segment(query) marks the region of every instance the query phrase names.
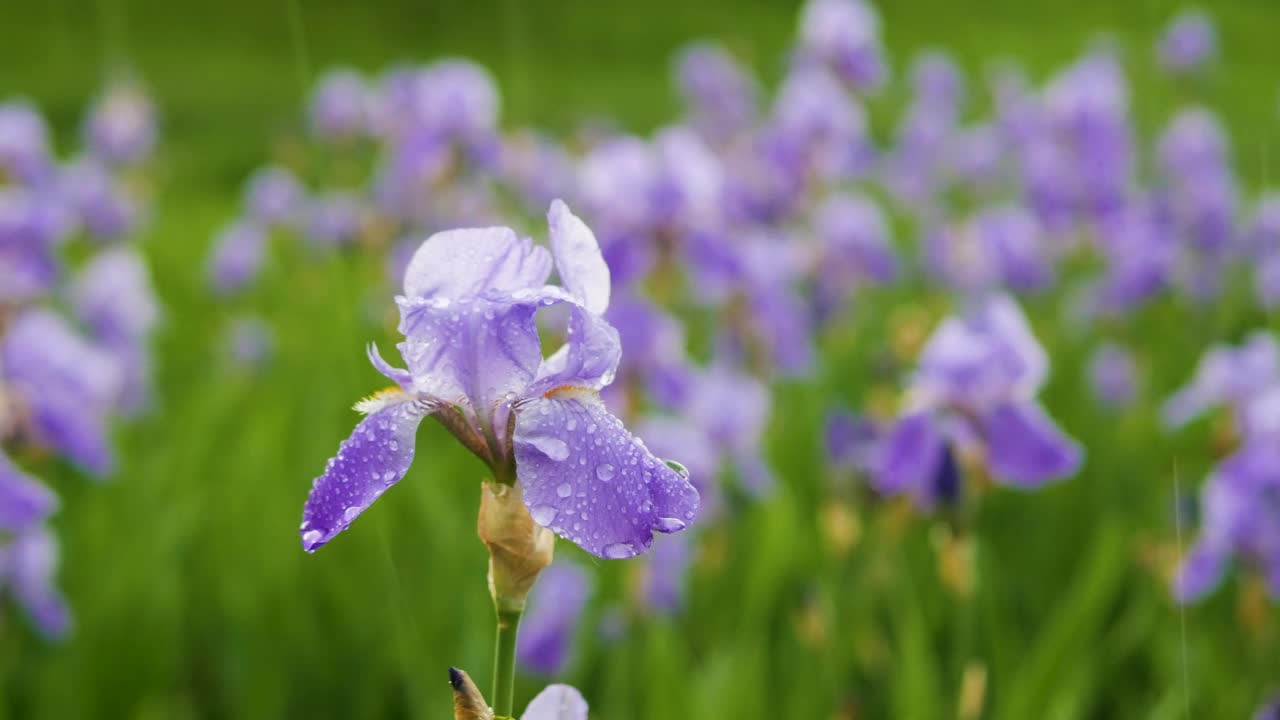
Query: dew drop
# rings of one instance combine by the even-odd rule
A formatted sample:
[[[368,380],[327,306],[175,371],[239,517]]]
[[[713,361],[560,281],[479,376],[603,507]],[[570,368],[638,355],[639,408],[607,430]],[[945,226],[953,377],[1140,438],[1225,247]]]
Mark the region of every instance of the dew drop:
[[[635,548],[629,543],[614,543],[604,547],[603,550],[604,557],[611,559],[623,559],[632,557],[637,554]]]
[[[671,517],[657,517],[655,524],[655,528],[661,532],[668,533],[676,532],[685,528],[686,524],[682,519]]]
[[[344,512],[343,517],[345,522],[350,523],[360,514],[361,510],[358,506],[353,506],[347,508]]]
[[[558,513],[557,509],[549,505],[538,505],[531,509],[531,516],[536,523],[542,526],[547,526],[553,521]]]
[[[615,476],[616,470],[613,465],[606,463],[602,463],[596,467],[596,475],[599,480],[603,482],[608,482]]]
[[[573,491],[571,485],[568,483],[562,483],[557,487],[556,492],[559,498],[569,498]]]

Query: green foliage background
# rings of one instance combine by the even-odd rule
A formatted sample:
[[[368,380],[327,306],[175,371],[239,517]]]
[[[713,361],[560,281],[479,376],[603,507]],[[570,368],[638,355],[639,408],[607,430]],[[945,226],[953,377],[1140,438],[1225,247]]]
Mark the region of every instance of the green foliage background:
[[[38,467],[62,495],[63,585],[75,609],[77,630],[66,644],[46,645],[19,621],[0,627],[0,718],[447,717],[449,664],[488,678],[492,621],[474,520],[482,468],[437,427],[425,427],[411,475],[338,541],[314,557],[301,553],[296,528],[309,483],[355,422],[349,404],[381,384],[362,356],[365,341],[392,342],[384,299],[369,296],[383,275],[380,258],[349,256],[316,262],[281,244],[259,289],[228,307],[206,295],[202,264],[212,232],[234,213],[241,180],[297,129],[305,90],[320,71],[338,62],[374,71],[391,62],[464,54],[492,68],[504,92],[504,122],[566,130],[584,118],[608,115],[641,132],[675,117],[669,61],[672,50],[698,36],[722,39],[771,81],[777,78],[798,10],[792,2],[368,2],[241,0],[202,4],[135,0],[0,3],[0,95],[27,94],[43,105],[69,148],[80,112],[110,67],[125,63],[145,79],[163,111],[164,139],[154,190],[156,212],[143,243],[167,312],[157,344],[158,403],[151,415],[119,432],[122,462],[116,478],[98,485],[53,462]],[[1186,377],[1205,344],[1274,322],[1236,300],[1201,309],[1164,302],[1127,325],[1079,332],[1060,324],[1056,298],[1033,299],[1027,308],[1056,365],[1045,401],[1090,451],[1081,476],[1034,495],[992,490],[958,517],[931,522],[832,488],[821,461],[821,418],[833,403],[861,407],[901,369],[886,361],[897,315],[880,309],[911,304],[935,318],[945,306],[920,284],[864,297],[848,325],[826,338],[815,382],[778,385],[767,451],[783,483],[769,502],[734,506],[731,525],[709,530],[695,571],[687,613],[673,619],[635,618],[622,640],[606,644],[595,630],[604,604],[627,597],[636,568],[586,560],[601,584],[565,680],[585,690],[596,718],[955,718],[964,669],[980,662],[987,669],[984,718],[1242,718],[1280,685],[1280,615],[1244,581],[1234,578],[1207,602],[1179,612],[1154,566],[1176,548],[1175,485],[1192,492],[1214,457],[1210,422],[1169,437],[1158,432],[1152,407]],[[1268,181],[1279,136],[1280,5],[1263,0],[1214,2],[1226,60],[1203,87],[1177,87],[1155,71],[1150,43],[1178,6],[1171,1],[900,0],[882,3],[886,40],[898,72],[921,47],[947,47],[975,74],[999,57],[1018,57],[1040,78],[1084,49],[1098,31],[1112,30],[1131,74],[1134,112],[1147,139],[1180,102],[1203,101],[1224,114],[1242,174],[1253,189]],[[1083,388],[1083,362],[1097,334],[1128,340],[1140,354],[1147,376],[1141,409],[1124,415],[1102,411]],[[231,370],[222,348],[224,323],[233,312],[253,308],[277,330],[275,361],[259,375]],[[966,601],[940,580],[937,538],[950,526],[961,528],[975,546],[976,585]],[[858,515],[862,535],[847,553],[831,543],[821,521],[834,502]],[[892,94],[871,108],[883,128],[902,96]],[[522,676],[516,693],[521,706],[547,679]],[[526,232],[542,235],[541,223],[515,218]]]

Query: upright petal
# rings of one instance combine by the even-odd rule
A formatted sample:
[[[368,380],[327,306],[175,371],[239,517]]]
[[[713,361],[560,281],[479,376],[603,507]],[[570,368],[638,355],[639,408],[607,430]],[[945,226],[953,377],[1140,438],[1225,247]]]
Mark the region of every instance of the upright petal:
[[[592,313],[603,314],[609,305],[611,282],[609,269],[603,258],[599,245],[592,231],[558,199],[552,202],[548,215],[551,247],[562,285]]]
[[[403,478],[413,461],[417,427],[430,410],[423,402],[407,400],[387,405],[363,419],[348,438],[342,442],[336,456],[328,461],[324,473],[316,479],[304,507],[303,520],[300,530],[304,550],[312,552],[344,530],[368,507],[390,487]]]
[[[874,464],[873,482],[877,490],[883,494],[894,495],[905,493],[928,494],[930,486],[937,476],[945,448],[945,441],[935,418],[929,412],[918,412],[899,418],[889,430]]]
[[[432,235],[419,247],[410,260],[404,276],[404,293],[409,298],[444,298],[455,299],[473,296],[486,292],[512,293],[519,290],[536,288],[544,283],[551,270],[551,258],[545,249],[533,245],[528,238],[517,238],[515,232],[505,227],[449,230]]]
[[[607,320],[574,303],[571,307],[567,342],[560,350],[542,362],[536,381],[527,394],[536,394],[567,385],[599,390],[613,382],[621,357],[621,344],[618,332]]]
[[[697,517],[700,497],[688,479],[651,454],[641,441],[631,435],[617,418],[609,414],[597,394],[583,389],[563,389],[523,401],[517,412],[514,439],[517,473],[533,520],[598,556],[616,560],[637,555],[650,547],[653,532],[677,532]]]
[[[398,346],[412,376],[416,390],[449,403],[470,407],[485,418],[506,397],[522,393],[532,382],[542,361],[542,352],[535,319],[539,298],[530,293],[528,298],[517,302],[504,297],[474,297],[465,302],[453,302],[446,298],[422,299],[397,298],[402,316],[400,328],[406,339]]]
[[[532,700],[520,720],[588,720],[588,705],[579,691],[569,685],[550,685]]]
[[[1038,404],[1029,403],[1004,403],[983,414],[979,420],[987,451],[987,459],[992,474],[998,479],[1024,487],[1033,487],[1074,473],[1082,461],[1082,452],[1078,444],[1062,432]]]

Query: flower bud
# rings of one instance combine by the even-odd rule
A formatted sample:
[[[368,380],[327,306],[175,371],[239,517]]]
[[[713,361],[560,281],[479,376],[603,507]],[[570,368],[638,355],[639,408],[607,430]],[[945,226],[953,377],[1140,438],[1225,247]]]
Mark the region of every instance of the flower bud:
[[[536,524],[525,506],[519,487],[491,482],[484,482],[478,524],[478,535],[490,552],[489,585],[498,613],[523,611],[527,595],[541,571],[552,563],[554,548],[554,535],[547,529]]]

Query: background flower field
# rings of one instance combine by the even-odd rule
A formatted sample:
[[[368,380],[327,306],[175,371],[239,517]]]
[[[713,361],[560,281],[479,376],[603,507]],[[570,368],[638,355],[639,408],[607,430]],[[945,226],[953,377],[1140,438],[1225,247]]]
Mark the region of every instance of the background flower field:
[[[390,348],[395,326],[368,288],[385,286],[385,257],[352,253],[313,256],[297,243],[275,243],[260,281],[231,300],[209,294],[205,262],[214,233],[237,211],[243,181],[267,156],[291,159],[313,81],[337,63],[375,72],[397,61],[465,56],[489,68],[501,89],[503,127],[533,125],[564,133],[598,117],[643,134],[677,116],[672,53],[696,38],[720,40],[774,89],[800,8],[792,2],[452,3],[227,2],[189,7],[149,0],[99,0],[94,3],[13,3],[0,10],[0,93],[33,98],[65,144],[109,67],[126,65],[143,80],[159,111],[161,135],[151,181],[152,216],[140,241],[165,312],[155,345],[154,407],[117,433],[119,466],[106,484],[89,483],[60,460],[44,463],[41,474],[62,496],[60,584],[74,611],[75,629],[64,642],[46,642],[13,615],[0,629],[0,718],[441,717],[449,702],[446,667],[485,668],[492,648],[492,606],[484,584],[485,549],[475,537],[476,482],[486,469],[433,423],[419,434],[417,464],[394,494],[319,557],[298,548],[298,513],[311,481],[354,423],[350,403],[383,383],[359,349],[368,340]],[[1078,475],[1030,494],[990,488],[955,514],[926,515],[895,503],[871,503],[848,472],[827,466],[825,420],[832,409],[892,405],[910,345],[952,310],[946,294],[924,277],[861,291],[845,325],[821,336],[814,370],[803,380],[776,380],[763,452],[779,482],[770,497],[753,503],[729,499],[732,518],[701,535],[683,610],[668,617],[625,603],[625,631],[611,634],[617,605],[636,594],[637,567],[591,558],[564,542],[557,551],[594,575],[595,588],[561,680],[582,689],[596,718],[1128,718],[1247,717],[1280,687],[1280,616],[1255,579],[1233,576],[1203,602],[1182,607],[1169,594],[1170,572],[1195,535],[1194,515],[1181,511],[1216,460],[1212,419],[1171,434],[1159,426],[1159,403],[1191,377],[1205,347],[1280,324],[1253,302],[1251,283],[1232,281],[1212,304],[1162,296],[1116,327],[1081,331],[1063,320],[1061,290],[1023,299],[1023,308],[1053,364],[1041,401],[1088,453]],[[1232,163],[1249,195],[1274,183],[1280,145],[1280,6],[1239,0],[1212,3],[1222,58],[1201,84],[1178,84],[1158,68],[1152,47],[1179,5],[1171,2],[904,2],[882,3],[883,38],[897,79],[920,48],[946,48],[970,75],[973,116],[989,109],[981,79],[993,60],[1016,57],[1037,81],[1079,56],[1099,32],[1109,32],[1129,77],[1131,111],[1144,149],[1178,107],[1194,101],[1216,110],[1230,134]],[[1088,361],[1101,333],[1126,342],[1139,361],[1138,403],[1119,411],[1103,406],[1087,388]],[[237,364],[225,342],[233,320],[250,308],[271,327],[269,363]],[[867,106],[875,138],[888,138],[908,98],[907,84],[896,82]],[[710,353],[710,321],[691,312],[688,335],[694,354]],[[540,216],[510,218],[521,234],[545,236]],[[524,673],[516,695],[531,697],[549,678]]]

